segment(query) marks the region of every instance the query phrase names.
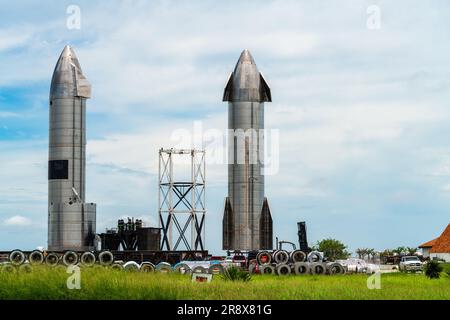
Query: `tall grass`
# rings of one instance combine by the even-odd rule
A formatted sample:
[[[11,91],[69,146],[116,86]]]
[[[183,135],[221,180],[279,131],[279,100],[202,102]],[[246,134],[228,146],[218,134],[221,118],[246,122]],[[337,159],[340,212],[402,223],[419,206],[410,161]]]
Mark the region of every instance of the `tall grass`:
[[[241,270],[241,269],[234,266],[223,270],[225,271],[224,272],[221,278],[226,281],[236,281],[249,282],[252,278],[249,272]]]
[[[287,277],[267,276],[253,276],[251,281],[247,282],[237,281],[225,281],[216,275],[211,283],[192,283],[189,276],[174,274],[164,274],[130,273],[99,268],[81,269],[81,290],[67,290],[66,281],[69,276],[63,268],[50,269],[41,267],[28,274],[14,274],[0,273],[0,299],[84,299],[88,300],[123,299],[173,300],[178,299],[223,299],[227,300],[282,299],[408,299],[450,299],[450,280],[447,276],[436,280],[429,280],[424,275],[416,274],[382,274],[381,279],[381,290],[369,290],[366,284],[367,276],[363,275],[329,276],[291,276]]]

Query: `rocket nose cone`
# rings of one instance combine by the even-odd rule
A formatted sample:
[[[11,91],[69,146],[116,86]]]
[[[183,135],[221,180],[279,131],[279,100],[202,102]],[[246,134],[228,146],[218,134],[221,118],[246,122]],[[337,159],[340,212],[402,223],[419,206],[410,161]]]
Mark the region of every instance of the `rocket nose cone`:
[[[64,49],[63,50],[61,55],[66,55],[70,54],[71,50],[72,50],[70,45],[65,45]]]
[[[225,89],[223,100],[226,101],[256,101],[260,102],[271,101],[270,89],[260,73],[252,56],[249,50],[245,49],[241,54],[234,71],[231,75]]]
[[[81,67],[79,63],[78,59],[73,49],[70,45],[66,45],[61,53],[56,65],[55,69],[54,74],[60,72],[68,71],[74,66],[80,70],[81,73]]]
[[[249,50],[247,49],[245,49],[241,54],[239,60],[238,59],[238,64],[242,64],[246,63],[248,64],[252,64],[256,65],[254,60]]]
[[[50,99],[55,98],[78,97],[90,98],[91,91],[91,87],[83,73],[78,59],[72,47],[66,44],[58,60],[53,73],[50,92]]]
[[[244,50],[241,54],[236,66],[233,76],[233,83],[234,91],[237,92],[240,90],[246,90],[246,92],[254,91],[256,95],[260,86],[260,74],[253,58],[248,50]]]

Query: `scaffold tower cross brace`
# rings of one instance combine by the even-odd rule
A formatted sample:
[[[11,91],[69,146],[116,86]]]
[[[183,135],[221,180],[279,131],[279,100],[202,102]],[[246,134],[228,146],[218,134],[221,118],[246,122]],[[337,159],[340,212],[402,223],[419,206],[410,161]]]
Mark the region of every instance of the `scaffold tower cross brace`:
[[[205,151],[192,149],[160,149],[159,154],[159,181],[158,204],[159,225],[162,230],[161,250],[176,251],[181,249],[188,250],[199,251],[204,251],[205,225],[205,217],[206,213],[205,200],[206,174],[205,176]],[[185,160],[189,156],[190,174],[190,179],[178,180],[176,176],[180,173],[176,170],[178,158]]]

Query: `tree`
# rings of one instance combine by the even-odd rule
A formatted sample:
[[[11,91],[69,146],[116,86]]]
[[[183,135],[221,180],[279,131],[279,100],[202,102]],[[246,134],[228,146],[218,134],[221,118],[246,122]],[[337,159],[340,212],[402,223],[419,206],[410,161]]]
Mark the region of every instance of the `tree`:
[[[418,249],[417,247],[407,247],[405,248],[407,253],[407,254],[413,256],[414,254],[415,256]]]
[[[371,249],[367,248],[361,248],[357,249],[359,250],[359,258],[365,260],[366,256],[367,256],[367,260],[371,259],[370,258],[371,253]]]
[[[392,257],[394,253],[393,251],[389,249],[385,249],[384,251],[379,253],[381,261],[384,263],[386,263],[387,262],[389,257]]]
[[[443,270],[443,267],[437,261],[431,260],[427,262],[427,263],[425,266],[425,274],[428,278],[433,279],[438,279],[440,278],[440,274]]]
[[[356,251],[357,255],[358,253],[358,258],[362,259],[364,260],[366,256],[367,254],[368,256],[368,249],[366,248],[358,248]]]
[[[376,253],[375,249],[373,248],[368,248],[370,249],[366,249],[366,253],[367,253],[368,260],[372,259],[372,261],[374,260]]]
[[[406,252],[406,248],[402,246],[397,247],[396,249],[392,250],[393,252],[398,254],[400,256],[404,255]]]
[[[317,242],[315,249],[321,252],[323,252],[325,257],[332,261],[339,259],[347,259],[350,255],[350,254],[346,249],[348,248],[343,243],[338,240],[329,238],[330,239],[325,239]]]
[[[359,248],[357,249],[355,250],[357,251],[355,251],[358,256],[359,259],[362,259],[363,255],[363,250],[365,249]]]

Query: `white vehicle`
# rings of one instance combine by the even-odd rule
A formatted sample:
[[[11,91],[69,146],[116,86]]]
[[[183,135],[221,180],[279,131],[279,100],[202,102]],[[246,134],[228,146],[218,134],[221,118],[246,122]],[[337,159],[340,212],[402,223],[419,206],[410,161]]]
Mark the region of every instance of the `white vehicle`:
[[[355,258],[350,258],[346,260],[336,260],[336,262],[340,263],[346,269],[348,273],[361,273],[372,274],[378,272],[380,269],[379,265],[368,263],[365,261],[361,259]]]
[[[417,256],[405,256],[401,258],[399,265],[399,270],[403,272],[413,272],[422,271],[422,264],[420,260]]]

